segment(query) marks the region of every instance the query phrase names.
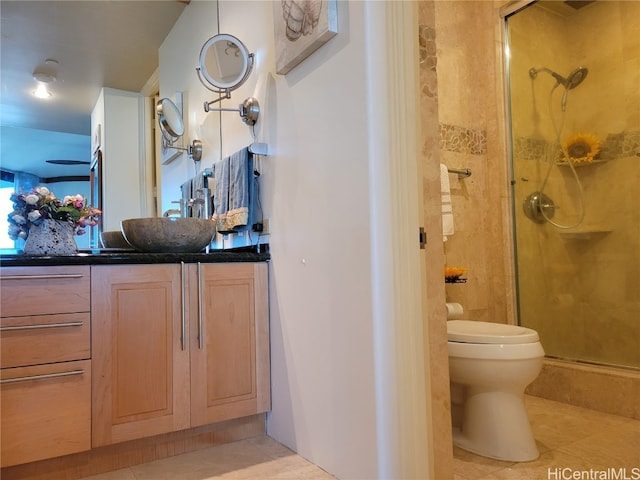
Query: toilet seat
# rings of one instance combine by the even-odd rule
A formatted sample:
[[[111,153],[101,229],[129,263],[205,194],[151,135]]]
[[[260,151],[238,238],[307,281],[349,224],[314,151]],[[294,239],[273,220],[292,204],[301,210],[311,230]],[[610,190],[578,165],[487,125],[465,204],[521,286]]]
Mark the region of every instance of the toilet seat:
[[[448,320],[447,325],[448,342],[453,342],[479,344],[522,344],[539,342],[539,336],[536,331],[525,327],[480,321],[468,320]]]

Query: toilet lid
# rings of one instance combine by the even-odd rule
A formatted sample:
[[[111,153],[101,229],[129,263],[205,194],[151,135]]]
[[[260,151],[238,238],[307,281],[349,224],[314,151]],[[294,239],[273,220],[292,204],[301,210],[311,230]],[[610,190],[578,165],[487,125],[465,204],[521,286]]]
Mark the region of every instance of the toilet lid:
[[[531,343],[539,341],[539,336],[536,331],[525,327],[488,322],[468,320],[448,320],[447,325],[448,341],[456,342],[482,344],[508,344]]]

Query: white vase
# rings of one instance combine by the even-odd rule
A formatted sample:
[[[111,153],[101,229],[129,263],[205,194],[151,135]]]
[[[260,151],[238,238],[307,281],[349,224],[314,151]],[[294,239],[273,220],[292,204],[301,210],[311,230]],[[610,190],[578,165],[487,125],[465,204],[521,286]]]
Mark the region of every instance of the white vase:
[[[73,226],[70,222],[50,219],[44,219],[37,225],[31,225],[27,239],[23,250],[25,254],[47,255],[62,254],[74,254],[78,251],[74,236],[75,236]]]

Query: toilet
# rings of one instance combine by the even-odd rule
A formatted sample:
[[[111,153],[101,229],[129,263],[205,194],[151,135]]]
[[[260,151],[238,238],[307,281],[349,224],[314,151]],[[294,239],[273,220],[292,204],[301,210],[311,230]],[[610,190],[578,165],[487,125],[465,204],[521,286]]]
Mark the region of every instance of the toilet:
[[[523,400],[524,390],[538,375],[542,367],[544,351],[536,331],[525,327],[470,320],[447,320],[450,377],[452,392],[453,438],[455,446],[479,455],[501,460],[521,462],[535,460],[539,455]]]

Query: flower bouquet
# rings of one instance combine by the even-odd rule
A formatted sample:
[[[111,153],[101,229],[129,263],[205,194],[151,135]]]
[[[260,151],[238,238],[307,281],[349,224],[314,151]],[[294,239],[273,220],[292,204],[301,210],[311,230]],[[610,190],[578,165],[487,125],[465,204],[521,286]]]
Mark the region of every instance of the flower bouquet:
[[[445,267],[444,271],[445,279],[445,283],[466,283],[467,279],[461,277],[466,271],[467,269],[463,267]]]
[[[11,197],[14,210],[8,215],[9,225],[9,237],[14,240],[19,238],[26,239],[32,226],[39,225],[45,220],[50,219],[70,223],[76,235],[84,235],[86,227],[96,225],[102,212],[98,209],[87,205],[86,198],[80,195],[66,196],[60,201],[49,189],[43,186],[35,187],[32,192],[23,194],[13,193]]]

